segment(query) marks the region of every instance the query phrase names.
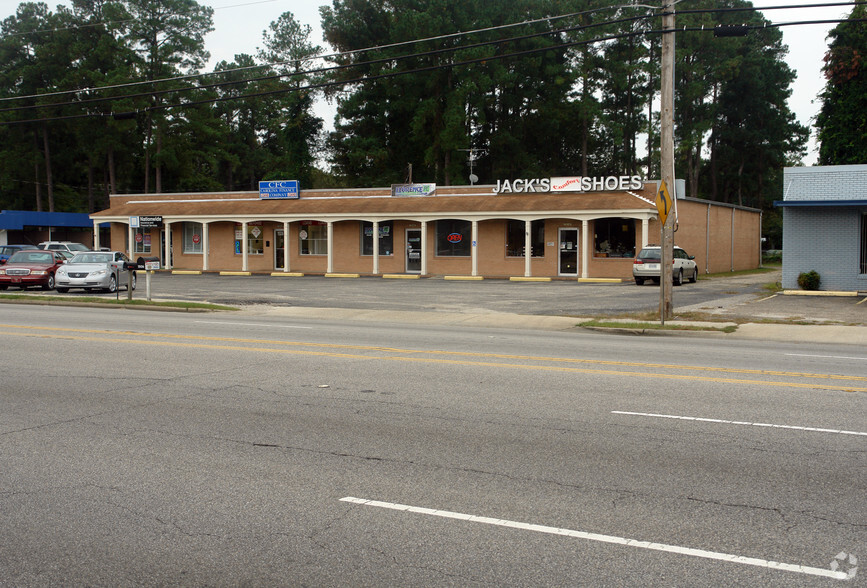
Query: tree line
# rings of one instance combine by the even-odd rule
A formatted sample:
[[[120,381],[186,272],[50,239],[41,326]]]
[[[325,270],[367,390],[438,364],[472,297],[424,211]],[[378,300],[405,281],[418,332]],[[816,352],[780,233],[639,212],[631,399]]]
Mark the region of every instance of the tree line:
[[[659,175],[660,11],[641,7],[612,7],[610,0],[336,0],[320,9],[322,30],[331,54],[310,40],[311,29],[287,12],[267,27],[257,55],[240,54],[204,73],[209,56],[203,38],[213,29],[212,9],[193,0],[73,0],[70,8],[26,1],[0,24],[0,205],[14,209],[93,211],[106,207],[108,193],[256,190],[258,180],[297,178],[303,187],[358,187],[390,185],[411,179],[448,185],[469,183],[468,153],[479,182],[492,183],[501,178],[567,175]],[[677,15],[675,97],[676,175],[687,179],[688,195],[767,209],[780,196],[782,167],[797,163],[805,153],[809,129],[798,123],[786,103],[795,74],[785,63],[782,35],[744,0],[695,0]],[[313,109],[318,100],[331,100],[337,107],[333,131],[327,132]],[[749,25],[746,37],[717,37],[712,32],[717,25]]]

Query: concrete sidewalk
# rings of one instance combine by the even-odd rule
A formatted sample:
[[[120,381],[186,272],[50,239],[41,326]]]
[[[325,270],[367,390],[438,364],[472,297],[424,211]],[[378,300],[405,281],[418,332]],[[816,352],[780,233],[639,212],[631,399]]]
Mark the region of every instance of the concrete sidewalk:
[[[582,329],[581,324],[596,319],[608,322],[618,322],[596,317],[574,317],[529,315],[493,312],[489,313],[473,313],[367,310],[338,308],[295,307],[258,305],[245,307],[242,312],[257,316],[275,316],[337,321],[357,321],[383,324],[387,323],[491,328],[565,331]],[[867,326],[863,325],[761,323],[722,321],[669,320],[665,322],[666,329],[639,329],[628,327],[593,327],[594,330],[619,334],[655,336],[700,336],[790,342],[797,341],[801,342],[867,345]],[[734,332],[726,333],[721,330],[727,327],[735,328]],[[641,321],[653,324],[655,321]],[[625,323],[629,319],[620,319]]]

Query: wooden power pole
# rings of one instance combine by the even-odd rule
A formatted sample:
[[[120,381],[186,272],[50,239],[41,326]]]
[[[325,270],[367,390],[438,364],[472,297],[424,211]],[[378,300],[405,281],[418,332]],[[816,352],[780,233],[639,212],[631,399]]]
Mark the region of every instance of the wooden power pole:
[[[663,18],[663,26],[661,56],[661,142],[660,157],[662,186],[667,186],[673,198],[676,198],[674,176],[674,99],[675,25],[674,0],[662,0]],[[674,215],[670,214],[663,218],[661,233],[660,300],[659,309],[661,323],[672,316],[672,300],[673,278],[672,268],[673,250],[673,233]]]

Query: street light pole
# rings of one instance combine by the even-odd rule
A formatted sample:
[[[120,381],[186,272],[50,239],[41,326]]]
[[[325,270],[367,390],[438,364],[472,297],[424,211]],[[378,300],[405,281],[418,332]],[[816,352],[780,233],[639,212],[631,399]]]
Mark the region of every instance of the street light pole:
[[[660,114],[661,130],[660,168],[662,180],[672,193],[672,198],[676,198],[674,176],[674,124],[673,120],[674,108],[675,19],[674,10],[674,0],[662,0],[663,18],[662,22],[663,26],[661,56],[661,110]],[[661,228],[660,293],[659,313],[661,323],[672,316],[672,296],[673,278],[672,271],[674,214],[668,214]]]

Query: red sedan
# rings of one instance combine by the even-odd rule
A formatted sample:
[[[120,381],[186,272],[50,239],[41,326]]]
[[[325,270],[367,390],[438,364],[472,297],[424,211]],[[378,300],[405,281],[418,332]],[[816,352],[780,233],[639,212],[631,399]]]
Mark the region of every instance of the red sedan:
[[[45,250],[30,249],[18,251],[10,257],[6,264],[0,267],[0,290],[6,290],[10,285],[24,289],[30,286],[41,286],[43,290],[51,290],[55,288],[55,272],[66,260],[57,252]]]

